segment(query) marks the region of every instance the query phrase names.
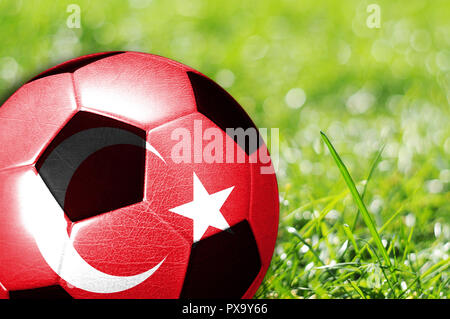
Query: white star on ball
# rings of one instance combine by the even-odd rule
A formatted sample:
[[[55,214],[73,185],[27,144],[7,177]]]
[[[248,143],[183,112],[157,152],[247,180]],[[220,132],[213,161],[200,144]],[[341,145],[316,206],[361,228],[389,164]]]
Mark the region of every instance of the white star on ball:
[[[223,230],[227,229],[230,227],[220,210],[223,205],[232,191],[234,186],[212,194],[209,194],[194,171],[193,176],[193,201],[168,210],[174,213],[184,216],[193,220],[193,241],[196,242],[200,240],[210,225],[211,226]]]

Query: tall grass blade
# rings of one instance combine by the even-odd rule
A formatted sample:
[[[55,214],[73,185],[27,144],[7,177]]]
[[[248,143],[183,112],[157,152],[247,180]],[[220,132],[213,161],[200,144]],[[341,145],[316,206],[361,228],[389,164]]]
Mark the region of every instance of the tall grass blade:
[[[351,286],[352,286],[363,299],[367,299],[367,298],[359,287],[352,281],[350,281]]]
[[[376,167],[377,167],[379,162],[380,162],[382,152],[383,152],[385,145],[383,145],[377,153],[373,161],[368,175],[366,179],[366,182],[364,186],[363,191],[361,195],[361,198],[363,201],[366,194],[368,184],[371,179]],[[358,210],[352,225],[351,230],[354,231],[360,214],[360,210]]]
[[[392,273],[392,265],[386,250],[382,243],[381,239],[373,221],[362,199],[348,170],[333,146],[327,136],[321,131],[320,133],[339,169],[353,197],[366,225],[367,226],[372,237],[386,264],[388,265]]]

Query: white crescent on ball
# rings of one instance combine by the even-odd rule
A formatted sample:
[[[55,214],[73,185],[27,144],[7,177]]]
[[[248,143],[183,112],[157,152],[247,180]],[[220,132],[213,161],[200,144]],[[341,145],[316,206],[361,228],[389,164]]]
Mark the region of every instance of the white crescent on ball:
[[[157,265],[145,272],[132,276],[115,276],[99,271],[86,262],[75,249],[67,231],[67,223],[64,212],[38,173],[33,170],[24,174],[19,185],[20,202],[22,218],[26,228],[34,238],[41,254],[51,269],[70,285],[83,290],[95,293],[114,293],[124,291],[139,285],[155,273],[167,258],[162,259]],[[146,141],[146,149],[164,161],[161,155]]]

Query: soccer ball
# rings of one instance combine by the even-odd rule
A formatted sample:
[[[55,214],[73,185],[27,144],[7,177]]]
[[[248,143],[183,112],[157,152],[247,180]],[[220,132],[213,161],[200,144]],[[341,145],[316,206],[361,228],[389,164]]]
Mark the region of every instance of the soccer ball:
[[[159,56],[134,52],[111,52],[90,55],[69,61],[48,70],[33,78],[10,97],[0,109],[0,298],[251,298],[258,288],[269,266],[277,236],[279,204],[276,177],[262,137],[249,117],[234,99],[210,79],[187,66]]]

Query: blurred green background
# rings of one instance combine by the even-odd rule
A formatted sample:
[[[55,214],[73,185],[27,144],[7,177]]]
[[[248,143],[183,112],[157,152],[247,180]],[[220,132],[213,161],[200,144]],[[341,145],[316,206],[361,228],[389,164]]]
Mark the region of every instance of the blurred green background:
[[[271,267],[256,297],[263,298],[449,298],[450,180],[450,2],[445,0],[377,1],[306,1],[292,0],[270,1],[168,1],[146,0],[112,1],[40,1],[0,0],[0,98],[3,102],[16,88],[38,73],[60,62],[89,53],[116,50],[133,50],[158,54],[184,63],[215,79],[240,102],[259,127],[280,127],[280,157],[278,175],[281,206],[279,238]],[[371,240],[369,230],[361,219],[356,219],[357,209],[337,168],[320,137],[319,130],[326,132],[349,169],[361,193],[372,167],[373,173],[368,183],[364,199],[375,223],[394,267],[388,270]],[[67,26],[68,4],[78,4],[81,10],[81,29],[72,29]],[[368,4],[379,4],[381,16],[379,28],[370,28],[366,21],[373,12],[367,12]],[[373,161],[382,149],[379,161]]]

